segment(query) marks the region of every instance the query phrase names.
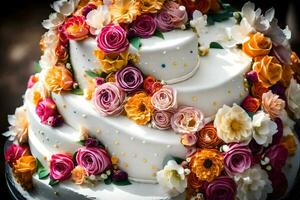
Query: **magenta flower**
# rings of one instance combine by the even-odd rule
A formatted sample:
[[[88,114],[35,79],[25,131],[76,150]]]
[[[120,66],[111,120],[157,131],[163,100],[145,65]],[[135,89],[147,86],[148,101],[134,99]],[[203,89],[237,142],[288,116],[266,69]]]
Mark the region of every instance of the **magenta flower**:
[[[129,28],[129,35],[138,36],[142,38],[147,38],[153,35],[156,29],[156,22],[152,16],[148,15],[143,15],[139,17],[132,23],[130,30]]]
[[[123,110],[123,106],[125,98],[125,92],[120,89],[115,83],[108,82],[101,85],[96,88],[93,98],[93,103],[97,111],[104,116],[119,115]]]
[[[205,189],[205,193],[206,199],[213,200],[231,200],[235,199],[237,191],[237,187],[233,179],[229,177],[225,176],[220,176],[213,180],[212,182],[204,184]]]
[[[224,166],[225,170],[229,176],[234,176],[235,174],[242,173],[246,170],[250,168],[253,163],[253,158],[252,153],[249,147],[244,144],[235,143],[229,145],[229,150],[224,153]]]
[[[108,154],[105,150],[98,147],[83,147],[79,149],[78,150],[76,156],[76,161],[78,165],[84,167],[89,175],[98,175],[105,171],[106,169],[110,168],[112,164],[110,158]]]
[[[143,81],[143,76],[141,71],[136,67],[129,65],[125,67],[118,71],[117,72],[115,75],[117,85],[122,89],[127,92],[132,92],[138,89],[142,85]]]
[[[5,152],[5,159],[12,168],[13,166],[13,164],[16,163],[17,160],[21,157],[27,154],[29,151],[28,147],[24,147],[17,145],[13,143],[13,144],[10,145]]]
[[[258,76],[256,71],[253,70],[247,73],[246,74],[246,78],[248,82],[252,84],[253,83],[258,82]]]
[[[129,48],[129,44],[126,33],[122,27],[118,25],[111,24],[102,28],[101,31],[97,37],[97,42],[98,48],[99,48],[106,53],[120,53],[125,51]]]
[[[271,171],[278,171],[276,172],[281,171],[285,164],[287,160],[288,156],[288,151],[284,146],[280,144],[276,144],[267,149],[262,159],[266,161],[266,157],[270,161],[266,163],[265,167],[271,166]],[[266,168],[269,172],[268,168]]]
[[[155,110],[152,117],[152,126],[160,130],[166,130],[171,128],[171,118],[174,113],[173,111],[161,111]]]
[[[40,119],[41,119],[41,123],[46,124],[48,124],[48,120],[49,118],[57,115],[57,108],[55,102],[50,98],[45,98],[45,99],[39,102],[36,108],[36,112]]]
[[[117,170],[113,172],[112,179],[114,181],[121,181],[126,180],[128,179],[128,175],[125,171],[119,170]]]
[[[51,179],[60,181],[67,180],[71,175],[71,173],[74,168],[74,164],[70,155],[58,153],[51,156],[50,165],[50,175]]]

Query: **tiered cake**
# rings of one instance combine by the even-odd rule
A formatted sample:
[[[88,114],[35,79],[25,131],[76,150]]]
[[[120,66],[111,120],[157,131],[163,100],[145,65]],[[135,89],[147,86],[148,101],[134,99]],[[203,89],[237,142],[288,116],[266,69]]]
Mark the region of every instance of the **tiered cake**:
[[[30,77],[24,99],[24,105],[17,109],[14,116],[9,116],[10,131],[4,134],[15,142],[7,148],[5,156],[15,178],[16,185],[27,199],[116,199],[120,200],[159,199],[219,199],[262,200],[268,198],[279,199],[287,194],[292,187],[300,165],[300,153],[294,129],[294,121],[300,117],[300,60],[289,47],[290,32],[279,28],[272,8],[264,14],[251,3],[246,3],[240,12],[235,12],[229,5],[213,0],[176,1],[168,0],[119,0],[112,1],[90,0],[60,0],[51,5],[55,11],[42,25],[49,30],[44,34],[40,43],[42,54],[40,61],[36,65],[37,72]]]

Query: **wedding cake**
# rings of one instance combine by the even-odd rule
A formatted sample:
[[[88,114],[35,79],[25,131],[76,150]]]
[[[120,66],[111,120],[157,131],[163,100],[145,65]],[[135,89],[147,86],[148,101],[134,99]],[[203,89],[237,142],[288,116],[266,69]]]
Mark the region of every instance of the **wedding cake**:
[[[300,150],[294,128],[295,121],[300,118],[300,59],[290,48],[289,41],[291,34],[288,28],[280,29],[273,8],[264,13],[251,2],[246,3],[240,12],[229,5],[217,0],[58,0],[51,5],[54,11],[42,24],[47,31],[40,41],[42,56],[35,66],[36,73],[29,78],[23,105],[15,110],[15,115],[7,116],[11,127],[5,134],[12,142],[5,152],[5,158],[13,174],[15,185],[26,199],[95,199],[142,200],[179,199],[208,200],[227,199],[251,200],[278,199],[285,197],[293,186],[300,163]]]

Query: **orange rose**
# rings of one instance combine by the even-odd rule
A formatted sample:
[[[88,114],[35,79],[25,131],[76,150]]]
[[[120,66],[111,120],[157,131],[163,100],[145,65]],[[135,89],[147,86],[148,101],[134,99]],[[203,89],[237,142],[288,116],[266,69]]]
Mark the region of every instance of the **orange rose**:
[[[32,179],[32,177],[36,170],[36,161],[34,157],[30,155],[27,155],[20,157],[16,162],[13,167],[13,172],[15,177],[17,181],[25,190],[29,190],[33,188]]]
[[[300,60],[296,53],[294,52],[292,52],[291,56],[291,60],[292,64],[291,67],[295,75],[295,77],[299,82],[300,80]]]
[[[151,118],[154,108],[151,103],[151,98],[149,95],[148,97],[146,93],[140,92],[142,93],[138,93],[128,99],[128,100],[124,107],[128,117],[140,125],[144,125],[148,123],[151,119]]]
[[[73,81],[73,76],[71,72],[63,65],[61,64],[52,67],[47,70],[45,77],[45,82],[50,91],[57,93],[61,93],[63,91],[67,91],[71,90],[74,82]]]
[[[76,184],[80,185],[84,183],[85,178],[87,174],[85,168],[81,166],[76,166],[72,171],[72,175],[71,177],[73,182]]]
[[[223,170],[224,167],[223,162],[223,157],[219,151],[214,149],[202,149],[204,150],[200,150],[194,154],[191,158],[190,165],[189,165],[192,172],[197,176],[200,181],[207,181],[209,182],[213,180],[220,175]]]
[[[217,131],[213,124],[214,123],[207,123],[197,134],[198,138],[197,145],[201,148],[217,148],[222,142],[222,141],[217,135]]]
[[[256,71],[260,82],[261,82],[264,87],[268,88],[273,85],[277,83],[280,79],[281,81],[283,71],[282,66],[276,58],[271,56],[265,56],[263,57],[257,57],[253,66],[254,71]]]
[[[55,50],[55,53],[58,59],[58,61],[65,63],[66,63],[69,57],[68,51],[67,48],[62,45],[58,45]]]
[[[284,87],[288,87],[292,78],[293,78],[293,75],[294,73],[291,67],[292,66],[286,65],[282,65],[282,77],[280,81],[280,82]]]
[[[272,47],[272,43],[270,38],[264,36],[262,33],[258,32],[254,34],[252,34],[250,35],[250,39],[242,44],[242,48],[245,53],[252,57],[264,56],[268,55]]]
[[[283,137],[282,136],[281,143],[284,147],[285,145],[285,147],[288,151],[289,156],[291,156],[295,155],[297,148],[297,144],[295,138],[295,136],[293,135],[288,135]]]
[[[197,190],[199,190],[202,186],[204,182],[205,181],[200,181],[197,176],[193,173],[191,173],[188,175],[187,182],[188,180],[188,185],[194,189]]]
[[[243,101],[241,104],[241,105],[247,112],[251,112],[254,113],[260,108],[260,104],[261,104],[259,99],[255,98],[251,96],[247,96]]]
[[[251,92],[253,96],[261,100],[263,94],[269,91],[268,88],[264,87],[260,82],[257,82],[253,84],[251,88]]]
[[[103,51],[99,50],[95,50],[94,53],[100,62],[102,66],[102,70],[107,73],[114,72],[118,71],[118,70],[127,65],[128,61],[128,57],[129,55],[128,51],[123,52],[119,54],[105,54]]]

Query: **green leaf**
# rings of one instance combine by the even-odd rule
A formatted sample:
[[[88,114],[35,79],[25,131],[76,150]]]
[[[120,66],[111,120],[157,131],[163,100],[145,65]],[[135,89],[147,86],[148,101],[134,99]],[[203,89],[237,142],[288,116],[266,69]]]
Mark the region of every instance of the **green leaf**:
[[[215,42],[211,42],[209,48],[220,49],[224,49],[219,43]]]
[[[163,162],[163,166],[167,165],[168,161],[171,160],[175,160],[177,164],[180,164],[185,160],[178,157],[175,157],[171,155],[167,155],[164,159]]]
[[[127,178],[126,180],[116,181],[111,182],[115,185],[120,186],[132,185],[130,184],[132,184]]]
[[[154,32],[154,36],[158,37],[162,39],[165,39],[163,33],[161,31],[157,30]]]
[[[46,169],[45,168],[38,159],[36,159],[37,163],[37,171],[39,179],[43,179],[48,177],[49,175],[49,171]]]
[[[92,71],[93,70],[86,70],[85,73],[92,78],[96,78],[101,76],[101,75],[97,73]]]
[[[77,95],[83,95],[83,90],[79,88],[77,88],[72,90],[71,89],[71,93]]]
[[[141,41],[139,37],[133,37],[129,39],[130,44],[135,48],[138,50],[140,49],[141,45]]]
[[[106,185],[110,185],[112,183],[112,179],[110,175],[108,178],[104,180],[104,182]]]
[[[59,180],[55,180],[51,179],[50,178],[49,185],[53,187],[54,186],[58,184],[59,182]]]
[[[33,68],[35,69],[33,69],[35,73],[39,73],[43,70],[42,69],[39,63],[39,62],[34,62]]]

